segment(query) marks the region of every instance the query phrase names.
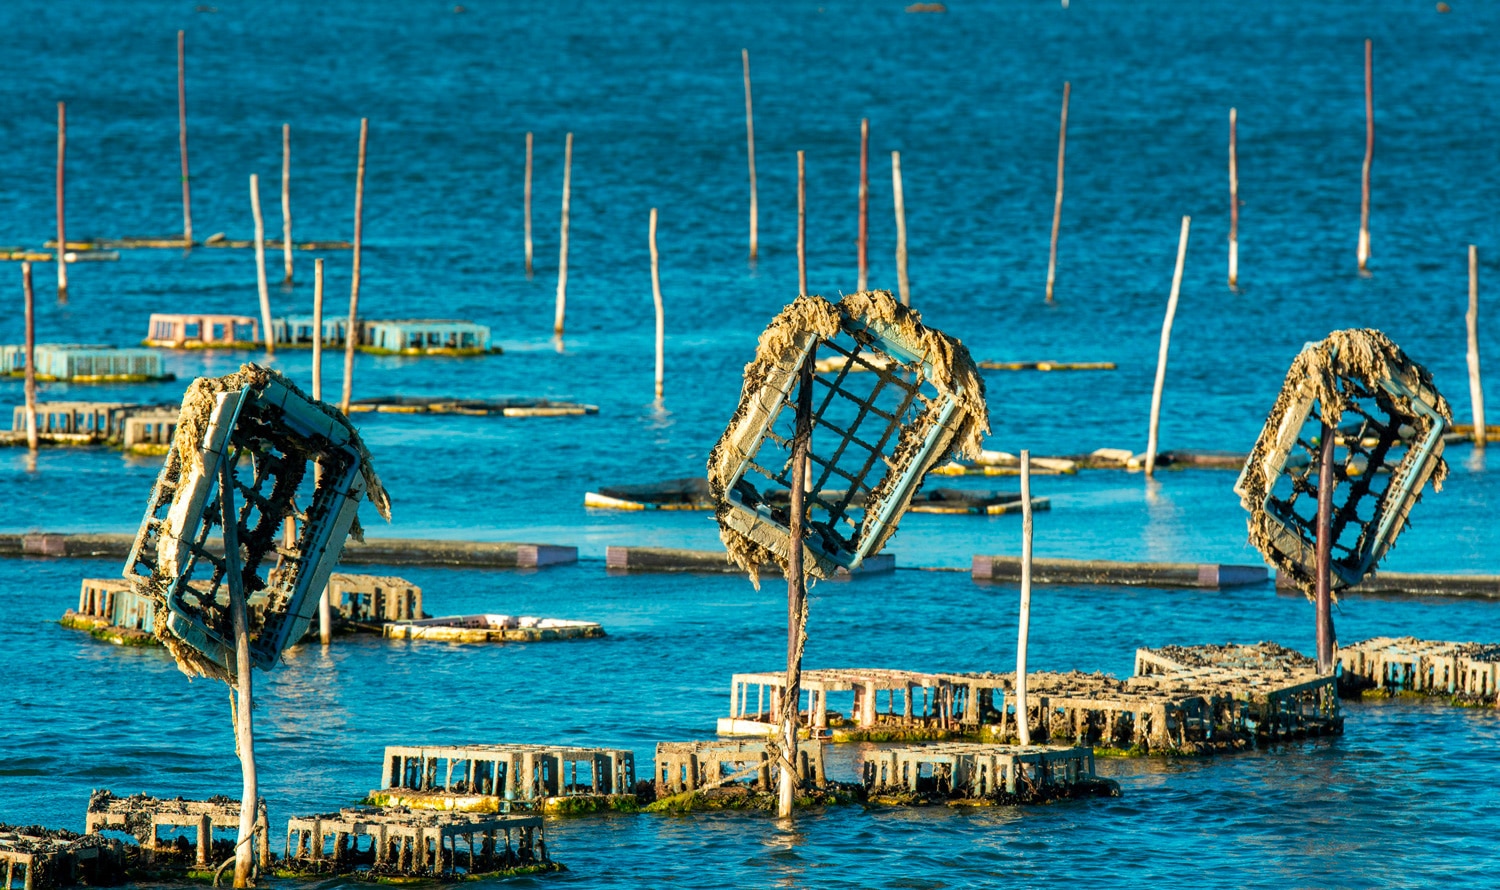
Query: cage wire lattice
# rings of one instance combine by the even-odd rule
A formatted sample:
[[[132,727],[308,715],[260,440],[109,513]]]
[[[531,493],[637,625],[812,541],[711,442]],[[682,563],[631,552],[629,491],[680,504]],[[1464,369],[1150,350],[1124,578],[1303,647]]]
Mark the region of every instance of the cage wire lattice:
[[[1330,589],[1335,592],[1359,584],[1394,544],[1429,479],[1438,490],[1448,470],[1442,458],[1443,436],[1451,422],[1451,410],[1424,367],[1412,360],[1378,330],[1354,329],[1334,332],[1322,342],[1307,344],[1294,361],[1278,399],[1234,488],[1249,515],[1250,540],[1271,563],[1311,596],[1316,584],[1317,514],[1321,435],[1325,421],[1334,434]]]
[[[983,382],[962,343],[921,324],[920,315],[896,302],[887,291],[847,294],[837,305],[817,296],[801,296],[779,314],[760,336],[756,357],[746,368],[741,401],[733,419],[709,458],[709,480],[723,539],[731,559],[757,579],[761,565],[785,566],[790,552],[789,509],[799,372],[803,364],[826,352],[813,376],[807,503],[810,513],[804,545],[807,571],[824,579],[840,568],[852,570],[889,540],[929,469],[955,452],[976,456],[987,428]]]
[[[382,516],[389,517],[389,502],[355,430],[338,412],[310,399],[279,374],[252,364],[226,377],[197,379],[185,395],[176,435],[166,457],[125,568],[125,575],[157,602],[156,632],[186,673],[230,679],[234,674],[235,648],[230,616],[220,492],[221,472],[227,467],[231,482],[244,595],[253,602],[250,650],[252,665],[266,671],[276,664],[283,650],[305,636],[323,588],[351,531],[358,532],[356,514],[360,498],[368,496]]]

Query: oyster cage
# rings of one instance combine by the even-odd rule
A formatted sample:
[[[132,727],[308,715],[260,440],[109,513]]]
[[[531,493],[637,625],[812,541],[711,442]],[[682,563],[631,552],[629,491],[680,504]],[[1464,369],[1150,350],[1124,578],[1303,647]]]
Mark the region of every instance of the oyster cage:
[[[1331,591],[1358,585],[1394,544],[1429,478],[1438,489],[1445,475],[1443,435],[1452,421],[1449,408],[1424,367],[1412,360],[1378,330],[1336,331],[1323,341],[1307,344],[1295,359],[1277,401],[1234,488],[1249,514],[1250,539],[1268,560],[1310,593],[1316,582],[1317,511],[1321,434],[1326,420],[1334,436]]]
[[[305,634],[356,517],[358,502],[368,493],[382,514],[388,517],[388,503],[353,427],[338,413],[310,399],[277,373],[251,364],[231,376],[196,380],[186,394],[175,440],[166,457],[125,568],[125,575],[158,601],[157,632],[186,671],[203,675],[232,677],[235,661],[219,491],[224,469],[232,481],[235,530],[245,597],[260,594],[265,600],[251,629],[250,652],[253,666],[269,671],[285,649]]]
[[[987,424],[983,385],[967,349],[957,340],[921,324],[920,315],[896,302],[887,291],[847,294],[837,305],[817,296],[801,296],[778,315],[760,336],[755,360],[747,365],[741,399],[730,425],[710,455],[708,476],[723,539],[732,559],[755,577],[759,566],[773,561],[785,569],[790,551],[789,510],[797,384],[802,364],[816,360],[819,349],[830,355],[813,375],[807,535],[804,540],[805,564],[814,577],[827,578],[840,568],[852,570],[889,539],[930,469],[953,454],[977,455]]]

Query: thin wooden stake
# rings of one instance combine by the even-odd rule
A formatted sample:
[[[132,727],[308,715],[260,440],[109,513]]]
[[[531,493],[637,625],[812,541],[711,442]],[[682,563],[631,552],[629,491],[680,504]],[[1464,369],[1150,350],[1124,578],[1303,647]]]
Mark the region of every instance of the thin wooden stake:
[[[1467,360],[1474,428],[1474,442],[1476,447],[1483,448],[1487,440],[1487,430],[1485,417],[1483,391],[1481,381],[1477,325],[1478,321],[1479,270],[1476,245],[1470,245],[1468,249],[1469,275],[1469,303],[1466,315],[1467,337]]]
[[[650,212],[649,233],[649,242],[653,293],[656,323],[655,334],[655,397],[659,402],[663,397],[664,357],[664,311],[658,271],[658,253],[656,237],[657,225],[657,208],[652,208]]]
[[[1031,745],[1028,713],[1027,684],[1027,660],[1033,560],[1033,516],[1030,491],[1030,451],[1023,449],[1020,454],[1020,481],[1023,527],[1016,679],[1016,718],[1020,745]]]
[[[746,114],[747,144],[750,195],[749,214],[749,256],[752,261],[757,258],[758,248],[758,205],[755,163],[755,150],[750,70],[748,54],[748,49],[742,49]]]
[[[1317,668],[1320,674],[1331,674],[1334,670],[1334,631],[1331,613],[1331,551],[1333,540],[1331,525],[1333,511],[1332,498],[1335,482],[1333,467],[1336,430],[1325,421],[1321,426],[1317,510],[1316,545],[1316,613]]]
[[[565,145],[565,164],[561,211],[560,232],[559,264],[554,332],[557,337],[561,337],[564,332],[567,274],[569,214],[570,198],[571,162],[573,135],[570,131],[566,136]]]
[[[533,132],[526,132],[525,172],[524,177],[524,237],[525,271],[528,280],[533,274],[532,202],[533,139]]]
[[[249,181],[250,193],[255,231],[255,243],[258,289],[263,329],[263,338],[267,354],[274,354],[274,342],[265,264],[264,237],[264,225],[258,190],[258,176],[251,173]]]
[[[315,401],[321,401],[322,393],[323,304],[324,267],[322,258],[316,258],[315,263],[314,292],[313,299],[313,329],[311,382],[312,386],[312,396]]]
[[[66,118],[65,103],[57,102],[58,126],[56,181],[57,246],[56,255],[58,298],[61,303],[66,301],[68,288],[67,273],[67,246],[65,228],[65,168],[66,146]]]
[[[1233,290],[1237,288],[1238,266],[1238,248],[1237,237],[1239,209],[1237,166],[1237,110],[1231,107],[1229,114],[1229,152],[1228,169],[1231,206],[1228,255],[1228,287]]]
[[[281,187],[281,199],[283,224],[284,284],[290,284],[293,280],[293,247],[289,184],[290,180],[290,124],[284,123],[282,130],[283,157]]]
[[[798,213],[797,246],[799,285],[799,294],[805,295],[807,291],[806,262],[806,202],[805,179],[805,152],[798,150],[797,155],[798,187]]]
[[[361,118],[361,124],[357,171],[351,290],[348,320],[345,335],[345,354],[341,408],[344,415],[349,413],[352,394],[352,376],[354,365],[355,351],[359,340],[358,315],[358,301],[360,280],[363,188],[365,175],[368,126],[367,118]]]
[[[259,800],[253,733],[253,706],[252,673],[248,636],[248,610],[243,588],[243,580],[237,535],[238,513],[235,503],[231,447],[226,441],[224,454],[220,456],[219,501],[225,556],[225,578],[228,588],[231,626],[236,646],[236,671],[237,705],[235,709],[236,748],[242,765],[243,785],[236,851],[234,887],[250,887],[254,860],[254,847],[252,843]]]
[[[1371,251],[1369,225],[1371,179],[1371,170],[1375,141],[1375,129],[1373,115],[1373,56],[1372,41],[1368,38],[1365,42],[1365,106],[1367,117],[1366,149],[1362,171],[1362,189],[1361,220],[1358,247],[1358,266],[1361,273],[1368,272],[1368,261]]]
[[[179,134],[184,222],[184,239],[189,247],[193,244],[193,234],[191,213],[190,178],[188,156],[188,142],[186,116],[185,71],[185,31],[179,30],[177,35],[178,65]]]
[[[22,262],[22,271],[24,302],[25,349],[24,390],[26,417],[26,431],[28,448],[33,454],[39,449],[36,416],[35,334],[34,321],[34,293],[32,279],[32,263]]]
[[[909,285],[907,270],[907,240],[903,185],[899,151],[891,152],[894,203],[897,239],[896,248],[896,260],[899,294],[902,305],[910,306]]]
[[[857,291],[864,292],[867,287],[868,194],[869,190],[868,173],[868,162],[869,124],[867,118],[862,118],[861,124],[860,174],[858,198],[858,268]]]
[[[1162,330],[1156,375],[1153,390],[1147,451],[1145,457],[1145,472],[1147,476],[1153,476],[1158,445],[1158,425],[1172,326],[1177,306],[1189,236],[1190,217],[1183,216],[1178,251],[1169,300]]]
[[[1057,177],[1055,194],[1054,215],[1051,232],[1051,243],[1049,255],[1049,265],[1046,289],[1046,302],[1050,303],[1054,302],[1054,291],[1056,275],[1056,261],[1061,209],[1063,204],[1064,186],[1065,151],[1068,108],[1070,96],[1070,82],[1065,82],[1060,122],[1059,142],[1057,166]]]
[[[803,644],[806,585],[804,562],[805,491],[810,450],[814,351],[810,350],[800,370],[792,455],[792,472],[789,509],[789,549],[786,575],[788,587],[788,628],[786,682],[782,702],[782,758],[779,788],[778,815],[782,818],[791,818],[797,780],[798,718],[800,707],[800,678]]]

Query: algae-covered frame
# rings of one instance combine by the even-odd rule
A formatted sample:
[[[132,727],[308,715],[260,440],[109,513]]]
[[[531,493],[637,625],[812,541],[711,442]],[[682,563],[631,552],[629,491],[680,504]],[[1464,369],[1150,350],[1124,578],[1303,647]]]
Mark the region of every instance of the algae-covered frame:
[[[253,666],[269,671],[285,649],[304,637],[323,589],[356,522],[357,503],[367,495],[383,516],[390,516],[387,499],[356,431],[339,412],[307,397],[281,375],[252,364],[229,376],[197,379],[186,392],[177,431],[153,490],[124,573],[157,602],[156,633],[186,672],[226,679],[234,674],[235,652],[221,535],[224,523],[220,507],[221,466],[229,462],[243,590],[254,611],[250,651]],[[294,524],[289,540],[283,528],[288,519]]]
[[[796,389],[801,366],[827,350],[814,375],[807,500],[811,514],[804,546],[806,569],[817,578],[827,578],[840,568],[852,570],[890,538],[930,469],[957,452],[976,457],[987,428],[983,383],[966,348],[957,340],[923,325],[919,314],[895,301],[888,291],[847,294],[836,304],[816,296],[800,296],[782,311],[760,336],[755,359],[746,366],[742,394],[737,411],[709,458],[708,475],[721,535],[730,558],[757,580],[760,567],[773,563],[785,569],[790,551],[789,500]]]
[[[1380,331],[1355,329],[1334,332],[1321,342],[1307,344],[1293,362],[1276,403],[1234,488],[1247,511],[1251,544],[1311,596],[1316,583],[1316,529],[1321,427],[1325,420],[1336,432],[1332,528],[1331,591],[1359,585],[1395,542],[1429,479],[1438,490],[1446,475],[1443,436],[1451,421],[1451,410],[1424,367],[1409,358]]]

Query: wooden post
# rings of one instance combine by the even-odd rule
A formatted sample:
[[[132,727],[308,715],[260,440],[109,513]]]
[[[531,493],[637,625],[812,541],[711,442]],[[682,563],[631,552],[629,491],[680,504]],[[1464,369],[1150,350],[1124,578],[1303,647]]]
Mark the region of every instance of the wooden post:
[[[359,340],[358,317],[358,302],[360,275],[362,228],[362,205],[366,160],[368,125],[367,118],[361,118],[361,124],[357,171],[351,291],[348,320],[345,337],[345,354],[341,411],[347,415],[350,407],[355,350]]]
[[[254,224],[258,290],[263,328],[263,338],[267,353],[274,356],[274,338],[270,308],[265,261],[264,238],[264,225],[258,191],[258,175],[250,174],[250,192]]]
[[[786,575],[788,587],[788,627],[786,683],[781,705],[782,729],[782,759],[779,787],[778,816],[790,819],[797,781],[798,725],[803,626],[806,591],[803,545],[805,517],[805,499],[811,432],[812,377],[815,358],[815,347],[807,355],[800,370],[795,429],[792,452],[792,472],[790,492],[789,549]]]
[[[1046,290],[1046,302],[1050,303],[1054,302],[1054,291],[1056,272],[1056,259],[1061,210],[1063,201],[1066,133],[1068,108],[1070,96],[1070,83],[1065,81],[1060,124],[1056,187],[1047,283]]]
[[[1190,217],[1184,216],[1182,221],[1178,252],[1167,310],[1163,324],[1152,400],[1147,450],[1145,458],[1145,472],[1147,476],[1153,476],[1158,443],[1158,423],[1168,355],[1171,330],[1177,306],[1190,228]]]
[[[805,295],[807,291],[806,264],[806,205],[805,182],[805,152],[798,150],[797,155],[798,187],[798,211],[797,246],[799,285],[799,294]]]
[[[322,399],[322,367],[321,369],[323,338],[323,286],[324,282],[323,259],[318,257],[315,261],[314,293],[313,300],[313,338],[311,358],[312,366],[311,375],[312,397],[316,402]]]
[[[907,242],[903,186],[899,151],[892,151],[892,167],[893,189],[897,239],[896,260],[899,294],[902,305],[910,306],[909,283],[907,273]]]
[[[1331,614],[1331,601],[1332,495],[1335,484],[1333,468],[1335,442],[1337,431],[1325,421],[1321,426],[1321,435],[1319,464],[1316,551],[1316,615],[1317,665],[1319,674],[1330,674],[1334,671],[1333,660],[1334,635]]]
[[[526,147],[524,181],[524,238],[525,270],[528,280],[533,276],[533,258],[532,215],[531,211],[532,199],[533,139],[533,132],[526,132]]]
[[[858,228],[857,245],[858,267],[857,292],[864,292],[867,287],[868,192],[868,146],[869,124],[867,118],[862,118],[861,123],[860,172],[858,200]]]
[[[1033,518],[1030,490],[1030,462],[1029,449],[1020,452],[1020,479],[1023,525],[1019,620],[1016,677],[1016,718],[1019,743],[1026,746],[1031,743],[1028,717],[1027,684],[1027,658],[1032,576],[1032,564]]]
[[[1229,114],[1229,152],[1228,171],[1231,206],[1228,255],[1228,285],[1231,290],[1237,289],[1238,253],[1237,233],[1239,200],[1238,195],[1237,158],[1237,110],[1231,107]]]
[[[752,261],[757,258],[758,246],[758,215],[753,122],[750,69],[747,49],[742,49],[746,114],[748,166],[750,191],[749,256]]]
[[[658,252],[656,239],[657,221],[657,208],[652,208],[650,213],[649,232],[649,242],[652,282],[656,321],[655,336],[655,397],[659,402],[663,397],[664,355],[664,312],[658,270]]]
[[[66,145],[66,115],[64,102],[57,102],[58,122],[56,181],[57,246],[56,254],[58,297],[60,302],[66,301],[68,285],[67,276],[67,246],[65,228],[65,167]]]
[[[293,280],[293,254],[292,221],[290,206],[289,182],[290,178],[290,124],[284,123],[282,130],[283,157],[281,187],[281,199],[283,224],[284,284],[290,284]]]
[[[1467,360],[1473,417],[1475,446],[1481,448],[1485,447],[1487,436],[1483,392],[1481,381],[1477,326],[1478,318],[1478,296],[1479,292],[1477,247],[1471,244],[1468,249],[1469,277],[1469,303],[1466,315],[1467,337]]]
[[[562,200],[560,230],[559,264],[554,331],[555,335],[560,338],[564,332],[566,296],[568,237],[570,194],[571,160],[573,135],[570,131],[566,136],[565,145],[565,164]]]
[[[1370,204],[1370,181],[1375,139],[1375,133],[1373,115],[1373,56],[1372,41],[1368,38],[1365,42],[1365,107],[1367,117],[1366,148],[1362,171],[1362,191],[1361,220],[1358,245],[1358,266],[1361,273],[1369,272],[1367,266],[1370,253],[1369,216]]]
[[[245,598],[237,532],[238,512],[235,504],[231,446],[226,442],[220,460],[219,497],[225,555],[225,577],[228,588],[231,625],[236,645],[236,746],[242,766],[243,784],[237,842],[234,887],[251,887],[251,875],[254,863],[254,847],[252,843],[259,800],[253,736],[253,701],[248,629],[248,612]]]
[[[25,349],[24,392],[26,415],[26,432],[28,449],[34,454],[38,448],[38,441],[36,417],[35,339],[34,322],[34,293],[32,281],[32,266],[30,262],[22,262],[22,271],[24,302]]]
[[[190,184],[186,114],[185,81],[185,31],[179,30],[177,35],[178,65],[179,134],[184,222],[184,239],[189,247],[193,244],[193,235],[191,213]]]

